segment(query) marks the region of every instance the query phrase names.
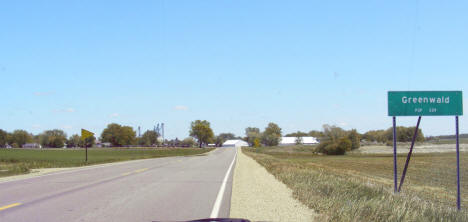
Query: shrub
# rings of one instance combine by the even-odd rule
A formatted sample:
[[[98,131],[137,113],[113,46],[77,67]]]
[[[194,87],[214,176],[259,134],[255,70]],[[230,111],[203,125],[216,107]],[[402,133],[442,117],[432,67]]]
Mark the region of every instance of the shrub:
[[[345,137],[343,138],[341,138],[338,143],[338,146],[342,149],[346,151],[350,151],[352,148],[352,144],[351,140]]]
[[[345,153],[345,150],[343,149],[339,149],[339,147],[337,143],[331,143],[327,146],[326,146],[325,150],[325,154],[330,155],[341,155]]]
[[[351,142],[346,138],[342,138],[339,142],[335,142],[329,141],[321,143],[317,148],[317,151],[323,153],[327,155],[344,155],[346,151],[346,149],[351,147]]]
[[[302,145],[303,144],[303,140],[302,137],[298,137],[300,136],[296,137],[295,142],[296,145]]]
[[[393,146],[393,141],[391,140],[387,140],[386,142],[386,146]]]
[[[348,139],[350,140],[352,144],[351,149],[352,150],[358,149],[360,146],[360,136],[358,132],[354,129],[350,131],[348,135]]]
[[[265,129],[262,135],[262,143],[268,146],[277,146],[279,143],[281,139],[282,132],[280,127],[277,124],[273,123],[269,123],[267,127]]]
[[[321,141],[319,145],[317,146],[316,151],[317,152],[322,153],[326,153],[325,148],[326,150],[326,147],[332,142],[328,141]]]

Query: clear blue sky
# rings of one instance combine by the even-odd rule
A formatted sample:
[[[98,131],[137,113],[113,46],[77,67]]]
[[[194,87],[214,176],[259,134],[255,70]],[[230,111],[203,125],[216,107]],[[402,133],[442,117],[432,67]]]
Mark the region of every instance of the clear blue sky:
[[[0,127],[6,130],[25,129],[35,134],[47,129],[60,128],[70,135],[84,128],[100,134],[107,124],[114,122],[135,127],[141,126],[143,130],[152,129],[156,122],[165,122],[167,138],[186,138],[191,120],[202,119],[210,121],[215,133],[228,132],[243,136],[244,128],[250,126],[264,128],[270,121],[278,123],[284,132],[318,130],[324,124],[335,124],[346,129],[357,128],[361,133],[371,129],[383,129],[391,126],[391,118],[387,116],[387,90],[462,90],[468,93],[468,1],[238,1],[155,1],[3,1],[0,10],[0,74],[1,78]],[[427,135],[454,134],[454,120],[450,117],[430,117],[422,119],[421,127]],[[399,125],[414,125],[417,118],[399,118]],[[468,120],[461,116],[461,132],[468,132]]]

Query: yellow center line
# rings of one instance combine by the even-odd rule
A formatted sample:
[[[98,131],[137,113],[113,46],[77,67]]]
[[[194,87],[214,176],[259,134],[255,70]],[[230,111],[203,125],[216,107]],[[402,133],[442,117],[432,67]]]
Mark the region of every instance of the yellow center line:
[[[138,173],[148,170],[148,168],[144,168],[142,169],[136,170],[133,172]]]
[[[122,173],[121,175],[123,176],[127,176],[133,173],[140,173],[145,171],[149,169],[147,168],[141,168],[143,169],[139,169],[131,172]]]
[[[22,204],[20,203],[13,203],[15,204],[5,205],[7,206],[0,207],[0,211],[10,208],[20,205]]]

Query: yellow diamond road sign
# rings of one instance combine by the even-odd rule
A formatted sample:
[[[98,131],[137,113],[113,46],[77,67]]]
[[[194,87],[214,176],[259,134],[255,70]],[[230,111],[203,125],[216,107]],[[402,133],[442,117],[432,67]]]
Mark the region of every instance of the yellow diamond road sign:
[[[83,140],[94,135],[95,134],[87,130],[83,129],[81,129],[81,139]]]

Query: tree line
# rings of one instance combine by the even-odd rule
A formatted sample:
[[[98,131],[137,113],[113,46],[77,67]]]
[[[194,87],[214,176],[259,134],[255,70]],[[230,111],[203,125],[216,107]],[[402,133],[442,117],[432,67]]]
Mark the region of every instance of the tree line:
[[[245,137],[240,137],[236,136],[232,133],[222,133],[215,135],[208,120],[196,120],[190,123],[189,136],[182,140],[177,139],[161,141],[160,136],[156,131],[150,130],[145,131],[141,137],[137,137],[136,132],[131,126],[126,126],[115,123],[111,123],[103,130],[99,139],[104,143],[110,143],[112,147],[131,146],[158,146],[162,143],[167,146],[182,147],[202,147],[212,144],[216,146],[221,146],[225,141],[235,139],[241,139],[246,141],[251,147],[270,146],[278,146],[282,136],[282,130],[278,124],[271,122],[265,127],[263,131],[256,127],[247,127],[245,130]],[[392,127],[385,130],[372,130],[360,135],[355,129],[347,131],[339,127],[331,125],[324,125],[322,131],[312,130],[307,133],[299,131],[284,135],[291,137],[297,137],[296,144],[301,144],[301,138],[307,136],[312,136],[321,140],[317,151],[327,154],[342,154],[348,151],[359,148],[361,141],[379,143],[391,144],[393,138]],[[12,132],[7,132],[0,129],[0,147],[5,147],[7,144],[13,147],[21,147],[27,143],[36,143],[40,144],[44,147],[59,148],[64,147],[82,147],[86,146],[91,147],[96,143],[96,137],[90,137],[83,141],[78,134],[73,134],[69,138],[63,130],[56,129],[52,130],[47,130],[37,135],[34,135],[24,130],[16,130]],[[397,142],[407,142],[411,141],[415,128],[401,126],[397,128]],[[419,142],[424,141],[424,136],[420,128],[416,140]]]
[[[361,139],[361,135],[354,129],[347,131],[339,127],[333,125],[329,125],[325,124],[323,128],[322,136],[320,140],[320,143],[317,148],[317,152],[323,153],[329,155],[342,155],[349,151],[357,149],[362,145],[360,143]]]
[[[456,136],[454,135],[442,135],[438,136],[431,136],[424,138],[427,140],[433,140],[437,141],[442,139],[446,140],[448,139],[452,139],[452,140],[456,139]],[[461,139],[465,139],[468,138],[468,134],[459,134],[459,138]]]
[[[63,130],[56,129],[52,130],[47,130],[40,134],[34,135],[24,130],[15,130],[10,133],[0,129],[0,147],[4,147],[8,145],[15,148],[21,147],[25,144],[30,143],[35,143],[40,144],[45,147],[64,147],[66,142],[68,141],[66,134]]]
[[[349,151],[357,149],[361,146],[361,142],[365,142],[382,143],[390,146],[393,142],[393,131],[391,127],[386,130],[371,130],[361,135],[356,129],[345,130],[337,126],[325,124],[322,131],[314,130],[309,131],[308,133],[299,131],[287,134],[284,136],[291,137],[297,137],[296,144],[301,144],[301,138],[308,136],[316,137],[320,142],[316,149],[317,152],[330,155],[341,155]],[[247,127],[245,130],[245,139],[251,147],[268,146],[277,146],[281,138],[281,129],[276,123],[269,123],[262,133],[259,128],[253,127]],[[396,128],[397,134],[397,142],[410,142],[412,138],[416,127],[406,127],[400,126]],[[424,135],[421,129],[419,127],[416,139],[417,142],[423,142],[425,139]]]
[[[389,145],[393,144],[393,128],[391,127],[385,130],[372,130],[367,132],[362,135],[362,139],[363,139],[369,142],[385,143]],[[415,127],[409,127],[399,126],[396,128],[397,138],[397,142],[409,142],[411,141],[415,131]],[[418,133],[416,139],[417,142],[421,142],[425,141],[425,138],[422,129],[418,128]]]
[[[225,141],[235,139],[241,139],[246,141],[251,146],[259,147],[260,146],[277,146],[281,140],[282,134],[282,130],[277,124],[273,123],[269,123],[262,133],[259,128],[253,127],[247,127],[245,130],[245,137],[237,137],[231,133],[221,133],[215,136],[209,122],[205,120],[196,120],[191,123],[190,132],[189,131],[190,136],[196,139],[199,147],[212,143],[216,146],[221,146]]]
[[[190,136],[182,140],[177,139],[161,141],[160,136],[155,130],[146,130],[141,137],[137,137],[136,132],[131,126],[126,126],[115,123],[111,123],[103,130],[99,139],[103,143],[110,143],[111,147],[134,146],[157,146],[161,145],[179,147],[192,147],[196,146],[201,147],[213,143],[217,146],[221,146],[226,140],[233,139],[241,139],[230,133],[221,133],[215,136],[209,122],[205,120],[196,120],[191,123],[190,132]],[[69,138],[63,130],[56,129],[52,130],[47,130],[37,135],[34,135],[24,130],[16,130],[10,133],[0,129],[0,147],[5,147],[8,145],[15,148],[19,148],[28,143],[36,143],[42,145],[42,147],[56,148],[69,147],[82,147],[86,146],[91,147],[96,144],[96,136],[90,137],[82,141],[79,134],[73,134]]]
[[[262,133],[259,128],[255,127],[247,127],[245,130],[245,139],[249,145],[254,147],[258,147],[262,145],[267,146],[278,146],[282,136],[282,129],[275,123],[269,123]]]
[[[0,147],[5,147],[9,145],[14,148],[18,148],[28,143],[35,143],[39,144],[43,147],[55,148],[70,147],[85,147],[83,146],[92,147],[96,142],[96,136],[89,137],[84,140],[81,139],[80,135],[74,134],[69,137],[67,135],[64,131],[59,129],[47,130],[37,135],[34,135],[24,130],[15,130],[10,133],[0,129]],[[119,124],[113,123],[107,126],[103,131],[100,138],[101,142],[107,142],[116,147],[133,145],[148,146],[160,145],[158,139],[159,135],[154,131],[150,130],[146,131],[141,137],[137,137],[134,129],[129,126],[123,126]]]

